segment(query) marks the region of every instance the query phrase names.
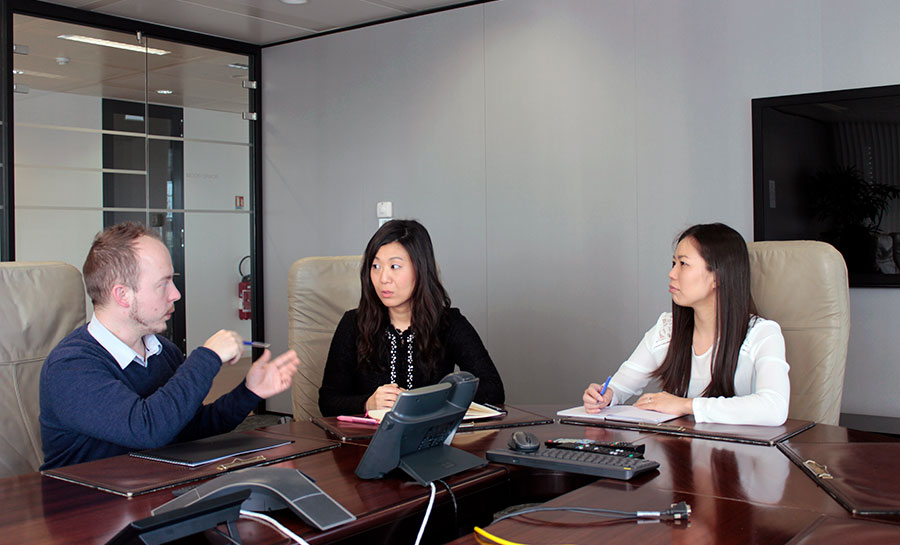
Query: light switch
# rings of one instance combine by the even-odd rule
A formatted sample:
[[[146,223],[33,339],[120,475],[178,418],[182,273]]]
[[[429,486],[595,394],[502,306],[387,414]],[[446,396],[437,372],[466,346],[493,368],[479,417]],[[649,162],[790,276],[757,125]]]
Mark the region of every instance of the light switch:
[[[384,201],[376,203],[376,218],[391,218],[393,215],[393,209],[391,201]]]

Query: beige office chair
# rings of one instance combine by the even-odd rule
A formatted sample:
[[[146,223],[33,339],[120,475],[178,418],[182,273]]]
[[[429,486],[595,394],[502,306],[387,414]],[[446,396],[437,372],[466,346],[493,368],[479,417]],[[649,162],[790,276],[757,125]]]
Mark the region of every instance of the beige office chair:
[[[790,366],[791,395],[789,417],[836,425],[839,420],[850,324],[848,273],[842,255],[829,244],[815,241],[768,241],[748,243],[751,272],[751,292],[758,314],[779,323],[785,338],[787,360]]]
[[[43,460],[39,421],[39,376],[44,360],[55,345],[69,333],[86,321],[85,296],[81,273],[70,265],[58,262],[0,262],[0,413],[3,417],[0,421],[0,478],[38,470]]]
[[[360,294],[360,268],[361,256],[340,256],[336,257],[310,257],[297,260],[290,269],[288,280],[288,345],[299,354],[301,365],[293,380],[292,389],[293,414],[296,420],[304,420],[321,415],[318,406],[318,391],[321,385],[325,364],[333,335],[338,323],[345,312],[358,306]]]

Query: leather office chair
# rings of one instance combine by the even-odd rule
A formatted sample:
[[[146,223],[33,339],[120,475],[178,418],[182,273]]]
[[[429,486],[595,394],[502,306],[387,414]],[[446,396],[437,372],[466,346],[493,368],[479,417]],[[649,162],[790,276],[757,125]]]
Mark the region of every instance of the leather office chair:
[[[318,390],[321,385],[325,364],[333,335],[338,323],[345,312],[358,306],[360,295],[360,268],[361,256],[340,256],[336,257],[309,257],[298,260],[291,267],[288,279],[288,346],[296,351],[302,363],[293,380],[292,389],[293,414],[296,420],[304,420],[321,415],[318,406]]]
[[[70,265],[59,262],[0,262],[0,412],[3,416],[0,426],[0,478],[38,470],[43,458],[39,421],[39,376],[44,360],[57,343],[86,320],[85,293],[81,273]]]
[[[748,243],[751,272],[751,292],[758,314],[779,323],[785,337],[787,361],[790,365],[791,395],[789,417],[836,425],[839,419],[850,326],[849,293],[847,268],[841,254],[829,244],[816,241],[768,241]]]

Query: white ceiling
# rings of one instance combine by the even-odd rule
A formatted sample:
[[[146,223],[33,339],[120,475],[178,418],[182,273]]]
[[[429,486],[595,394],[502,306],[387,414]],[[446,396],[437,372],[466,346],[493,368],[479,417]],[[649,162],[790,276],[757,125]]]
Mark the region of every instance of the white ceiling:
[[[39,91],[75,94],[140,102],[148,100],[152,103],[238,113],[250,111],[248,90],[241,86],[249,73],[237,67],[248,64],[248,57],[191,45],[186,45],[150,37],[140,44],[168,50],[164,56],[148,55],[145,62],[145,54],[71,42],[57,38],[64,34],[81,34],[123,43],[138,44],[135,35],[17,14],[12,21],[14,42],[28,47],[28,54],[14,55],[14,81],[19,92],[14,98],[25,101],[28,93]],[[305,4],[289,5],[277,0],[52,0],[54,4],[213,35],[259,45],[265,45],[440,8],[469,3],[458,0],[308,0]]]
[[[259,45],[264,45],[335,30],[363,23],[370,23],[438,8],[468,3],[460,0],[309,0],[303,4],[288,5],[279,0],[51,0],[50,3],[68,6],[84,10],[183,29]]]
[[[146,99],[153,103],[238,113],[249,111],[249,96],[241,81],[248,79],[247,64],[248,56],[156,39],[148,39],[141,44],[168,51],[160,56],[58,39],[59,35],[84,35],[125,44],[138,45],[135,35],[17,14],[13,20],[14,43],[28,47],[28,53],[13,55],[14,81],[19,91],[14,96],[14,100],[25,100],[32,91],[67,93],[140,102]],[[23,93],[22,85],[28,88],[28,93]]]

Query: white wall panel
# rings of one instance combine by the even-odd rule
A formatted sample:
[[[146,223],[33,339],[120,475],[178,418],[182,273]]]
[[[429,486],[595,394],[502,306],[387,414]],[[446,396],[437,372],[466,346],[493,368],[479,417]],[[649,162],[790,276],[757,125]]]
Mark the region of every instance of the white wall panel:
[[[267,49],[263,53],[264,95],[264,228],[266,336],[275,346],[287,344],[286,278],[291,263],[306,256],[360,254],[377,227],[375,204],[379,201],[393,201],[395,217],[420,219],[431,233],[445,284],[454,303],[486,337],[484,141],[484,81],[481,9],[459,10]],[[268,405],[290,413],[287,396]]]
[[[636,2],[636,133],[638,223],[639,319],[643,331],[653,325],[660,312],[671,307],[667,286],[674,239],[681,230],[696,223],[723,222],[737,229],[748,240],[752,240],[752,185],[751,98],[818,90],[821,76],[819,20],[815,0],[785,3],[772,0],[760,2],[656,2],[649,0]]]
[[[487,232],[490,351],[498,365],[512,403],[577,403],[587,382],[601,381],[617,367],[634,342],[635,318],[633,304],[638,292],[635,277],[637,204],[635,198],[633,8],[626,2],[567,2],[572,9],[559,12],[559,3],[520,1],[485,5],[487,148]]]
[[[749,239],[752,233],[751,98],[900,82],[899,6],[887,1],[802,0],[797,2],[671,1],[506,0],[264,49],[266,318],[269,338],[286,337],[285,277],[292,260],[302,256],[359,253],[375,224],[373,209],[376,200],[394,200],[398,215],[421,217],[432,231],[451,294],[478,327],[503,374],[512,402],[578,403],[585,382],[604,378],[628,353],[669,302],[665,285],[674,235],[689,224],[711,221],[729,222]],[[900,319],[900,290],[852,290],[853,320],[844,411],[900,416],[900,402],[869,402],[893,398],[889,389],[900,347],[889,325]]]

